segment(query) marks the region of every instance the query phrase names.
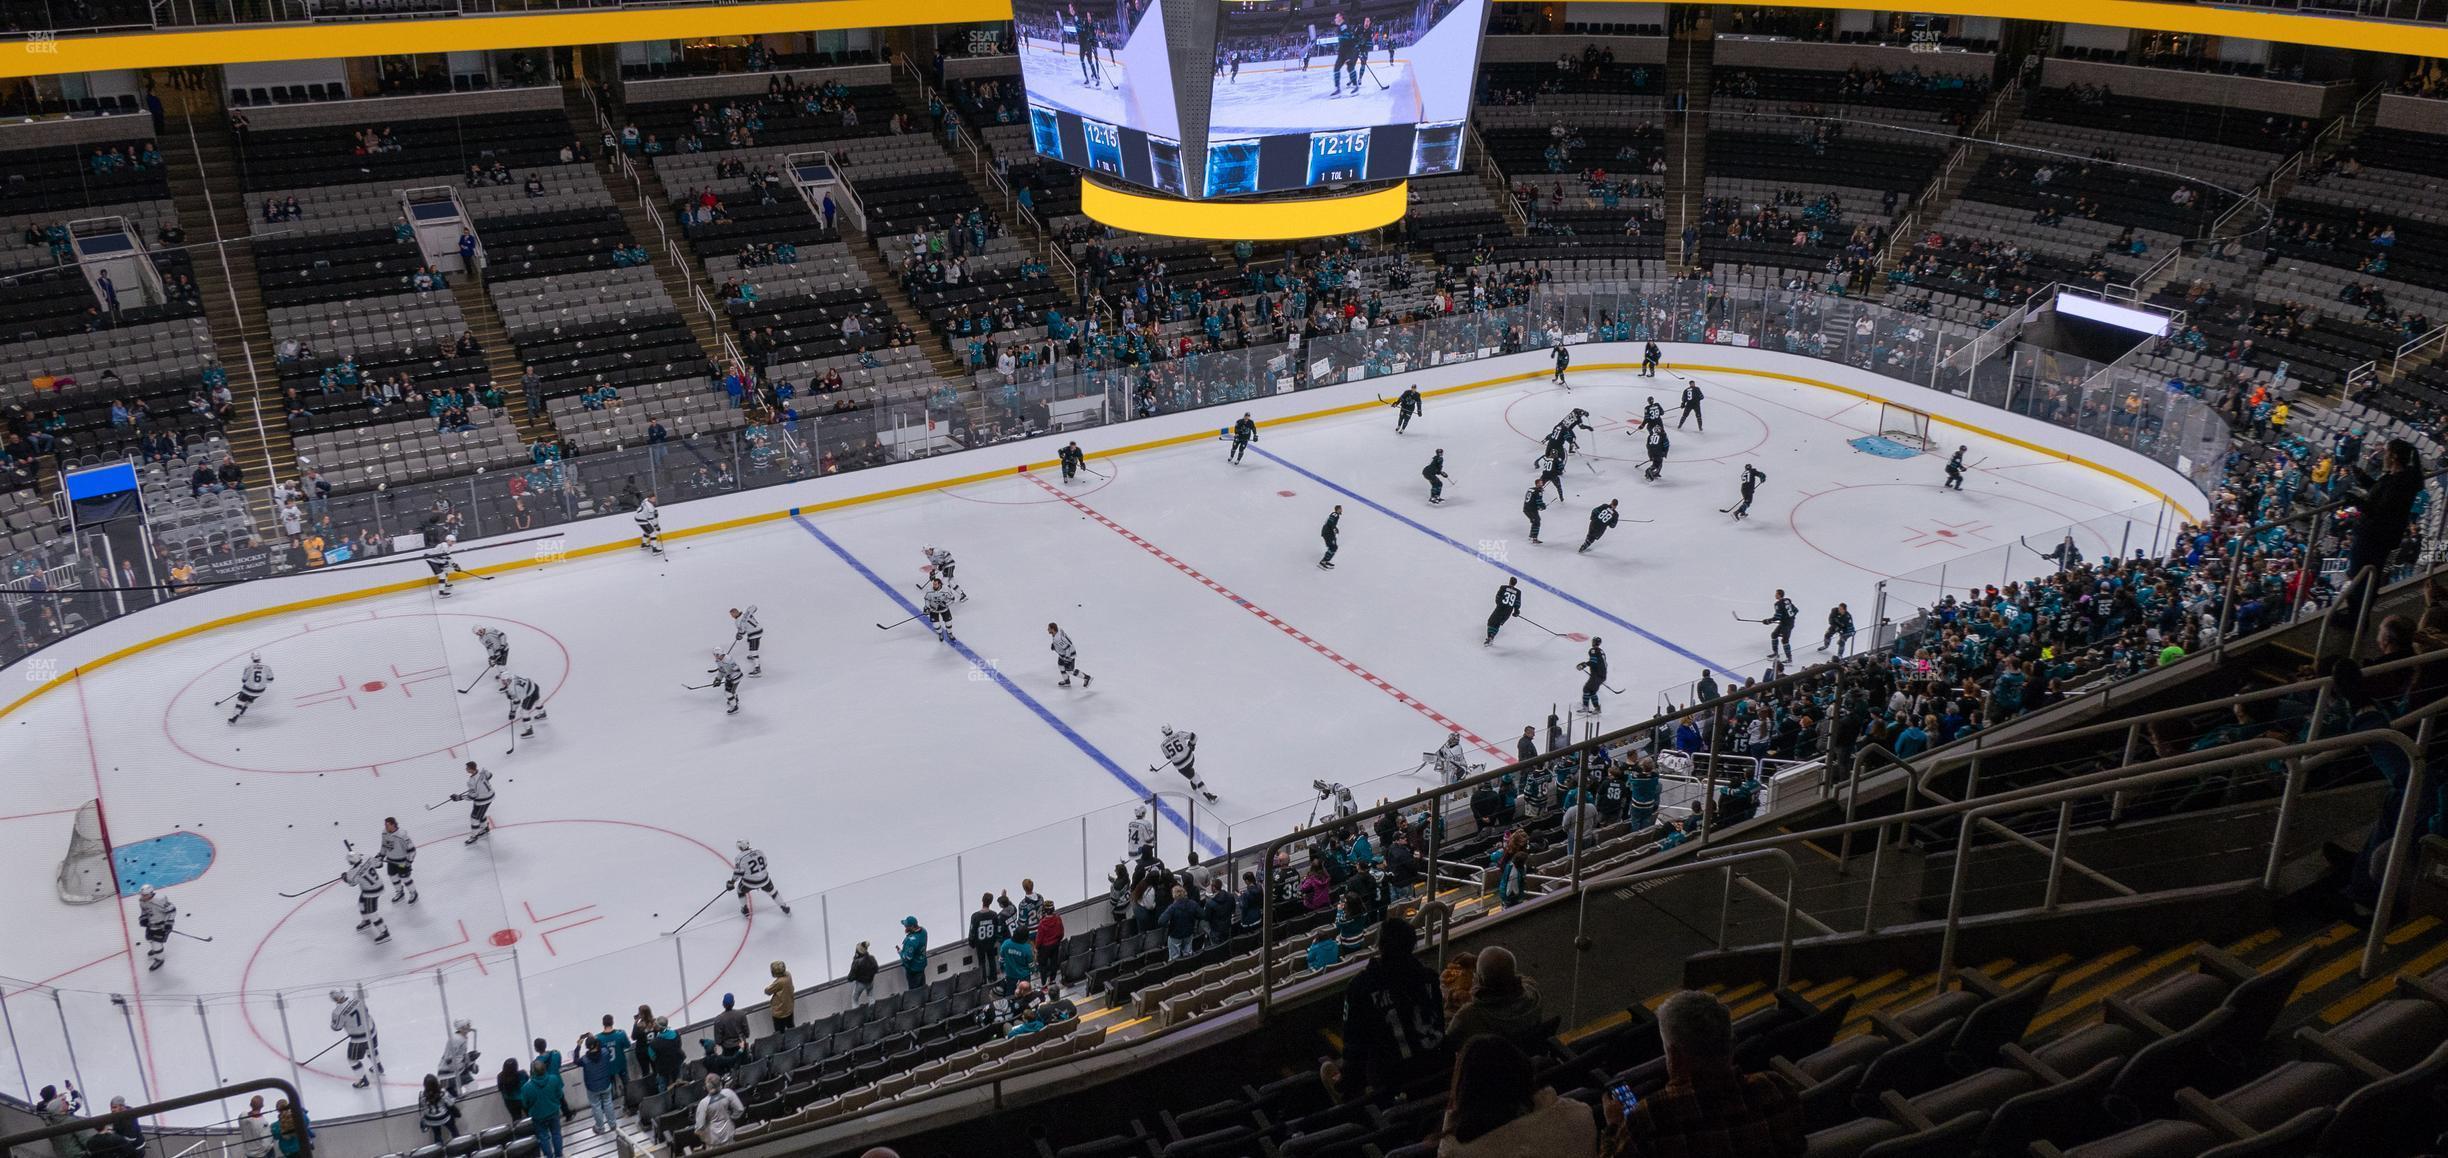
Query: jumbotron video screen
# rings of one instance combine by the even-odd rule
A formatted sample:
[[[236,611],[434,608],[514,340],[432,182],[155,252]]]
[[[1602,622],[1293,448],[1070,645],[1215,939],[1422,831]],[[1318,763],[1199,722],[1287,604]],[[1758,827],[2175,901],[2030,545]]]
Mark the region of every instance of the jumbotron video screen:
[[[1143,0],[1016,0],[1014,11],[1019,56],[1036,153],[1061,162],[1176,195],[1187,195],[1181,156],[1181,129],[1161,7]]]

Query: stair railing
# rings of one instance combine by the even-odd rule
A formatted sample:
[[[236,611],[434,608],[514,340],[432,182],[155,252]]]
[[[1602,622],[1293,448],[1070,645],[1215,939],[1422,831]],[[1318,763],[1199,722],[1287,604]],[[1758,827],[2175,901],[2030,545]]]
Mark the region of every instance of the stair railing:
[[[232,315],[241,331],[231,336],[237,343],[244,361],[250,392],[249,405],[253,422],[262,445],[266,471],[266,494],[282,480],[281,464],[275,461],[271,453],[272,442],[261,404],[262,392],[259,370],[244,332],[245,314],[236,296],[236,279],[228,258],[229,239],[225,236],[209,180],[203,172],[200,142],[196,134],[194,113],[191,108],[182,117],[201,186],[213,239],[214,254],[223,274],[225,292]]]

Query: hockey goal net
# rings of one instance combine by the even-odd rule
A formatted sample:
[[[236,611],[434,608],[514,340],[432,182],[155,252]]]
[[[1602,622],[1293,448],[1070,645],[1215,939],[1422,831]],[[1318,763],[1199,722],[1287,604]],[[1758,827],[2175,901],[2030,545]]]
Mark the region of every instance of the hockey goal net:
[[[1935,444],[1931,437],[1931,418],[1928,413],[1890,402],[1881,402],[1878,431],[1880,437],[1917,451],[1926,452],[1934,448]]]
[[[89,800],[76,810],[68,850],[56,877],[61,901],[71,904],[89,904],[116,897],[118,893],[116,873],[99,800]]]

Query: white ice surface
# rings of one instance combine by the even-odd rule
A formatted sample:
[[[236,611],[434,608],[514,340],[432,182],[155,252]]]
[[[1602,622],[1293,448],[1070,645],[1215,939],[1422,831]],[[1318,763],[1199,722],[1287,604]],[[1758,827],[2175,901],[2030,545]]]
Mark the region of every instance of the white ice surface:
[[[440,1049],[448,1017],[474,1018],[498,1049],[538,1034],[558,1042],[641,1003],[703,1019],[726,990],[758,1002],[770,960],[789,960],[803,986],[837,973],[862,938],[888,963],[903,914],[915,914],[947,945],[979,893],[1030,877],[1058,904],[1101,889],[1138,783],[1178,794],[1179,778],[1152,772],[1160,724],[1198,732],[1201,769],[1223,800],[1197,813],[1202,838],[1247,847],[1304,819],[1313,777],[1347,782],[1368,799],[1427,786],[1407,770],[1453,720],[1497,748],[1576,694],[1582,645],[1517,622],[1482,649],[1482,620],[1508,565],[1525,575],[1525,614],[1562,633],[1603,636],[1615,666],[1607,722],[1633,724],[1698,667],[1758,671],[1768,596],[1781,585],[1801,604],[1804,656],[1829,605],[1847,599],[1866,627],[1875,580],[2151,501],[2144,491],[2079,465],[1975,437],[1968,492],[1941,492],[1938,457],[1889,461],[1847,447],[1875,424],[1876,404],[1770,378],[1709,374],[1708,433],[1680,432],[1663,482],[1640,482],[1629,427],[1649,393],[1672,408],[1677,384],[1592,371],[1569,394],[1539,381],[1438,399],[1400,436],[1387,409],[1269,429],[1243,466],[1209,442],[1103,460],[1076,488],[1020,476],[677,542],[665,561],[626,551],[464,583],[449,601],[403,594],[203,632],[71,680],[0,722],[0,763],[13,772],[0,832],[8,1026],[32,1087],[76,1073],[96,1096],[193,1089],[209,1077],[278,1073],[330,1043],[328,988],[364,982],[391,1062],[381,1101],[400,1106]],[[145,974],[134,905],[63,906],[51,891],[71,808],[100,793],[119,845],[184,828],[215,842],[211,870],[171,892],[185,912],[168,968]],[[379,947],[352,932],[354,902],[335,887],[283,900],[339,872],[345,838],[369,849],[388,814],[422,841],[417,907],[384,906],[395,940]],[[498,694],[456,694],[483,669],[475,623],[509,631],[515,668],[548,686],[551,718],[509,755]],[[1595,414],[1541,547],[1527,544],[1520,508],[1541,434],[1576,404]],[[877,630],[909,613],[859,568],[910,597],[929,543],[959,556],[961,654],[912,625]],[[685,692],[731,635],[725,608],[753,603],[767,628],[765,670],[730,717],[713,691]],[[734,840],[764,847],[794,914],[715,903],[678,938],[662,937],[723,885]],[[498,834],[466,849],[464,805],[444,804],[471,755],[496,771]],[[257,648],[279,675],[272,694],[237,726],[213,707]],[[375,1107],[333,1051],[302,1073],[325,1115]],[[1069,629],[1094,688],[1055,688],[1047,622]],[[1591,504],[1620,496],[1627,521],[1586,556],[1574,553]],[[1748,522],[1722,516],[1744,461],[1771,474]],[[1455,479],[1445,506],[1429,507],[1418,471],[1439,446]],[[1345,507],[1337,570],[1318,570],[1318,526],[1332,504]]]

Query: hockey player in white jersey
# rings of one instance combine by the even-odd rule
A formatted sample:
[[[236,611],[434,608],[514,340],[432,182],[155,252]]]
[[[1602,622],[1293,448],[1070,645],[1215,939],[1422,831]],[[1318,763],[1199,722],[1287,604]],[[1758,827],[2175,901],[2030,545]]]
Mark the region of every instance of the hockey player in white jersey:
[[[497,684],[510,705],[508,718],[521,725],[520,737],[533,735],[532,721],[547,719],[548,712],[540,706],[541,688],[528,677],[504,673],[496,677]]]
[[[470,833],[462,843],[471,845],[491,832],[492,827],[487,815],[495,797],[490,773],[471,760],[465,763],[467,780],[463,791],[452,795],[451,800],[468,802],[472,805],[469,820]]]
[[[747,644],[747,675],[751,677],[761,677],[761,644],[763,632],[757,618],[757,609],[753,604],[744,609],[732,608],[729,613],[735,624],[734,646],[743,641]]]
[[[659,555],[663,553],[660,537],[659,513],[653,496],[649,495],[643,498],[633,514],[639,531],[639,549],[649,550]]]
[[[413,876],[413,864],[416,854],[416,843],[400,828],[396,818],[386,817],[380,840],[380,852],[392,885],[390,900],[394,903],[416,904],[418,896]]]
[[[425,560],[438,584],[436,595],[446,598],[452,594],[452,575],[458,571],[453,555],[456,543],[456,535],[446,535],[443,539],[428,550]]]
[[[1477,770],[1468,761],[1459,728],[1454,728],[1449,734],[1445,744],[1436,751],[1424,754],[1424,762],[1433,768],[1441,782],[1448,784],[1455,783]]]
[[[237,707],[227,720],[232,724],[245,715],[255,701],[263,695],[275,678],[272,671],[258,653],[250,653],[248,665],[242,670],[240,690],[236,693]]]
[[[138,921],[147,945],[148,970],[159,970],[165,963],[166,945],[173,929],[178,912],[177,907],[166,895],[159,892],[150,883],[140,887],[138,897],[140,905]]]
[[[507,668],[509,660],[509,645],[506,633],[494,627],[479,625],[471,629],[486,652],[489,668]]]
[[[1150,818],[1148,805],[1142,804],[1135,808],[1133,816],[1126,827],[1126,846],[1129,859],[1133,865],[1145,865],[1156,860],[1156,827]]]
[[[1078,676],[1083,690],[1092,684],[1092,676],[1077,667],[1076,650],[1070,637],[1056,623],[1049,623],[1050,649],[1056,654],[1061,678],[1058,683],[1058,687],[1070,687],[1074,673]]]
[[[348,868],[342,875],[341,880],[357,888],[360,919],[355,928],[360,932],[372,931],[376,944],[385,943],[392,937],[386,922],[378,911],[383,885],[381,864],[361,853],[348,853]]]
[[[922,548],[929,572],[933,578],[942,580],[957,602],[966,600],[965,592],[956,580],[956,565],[954,557],[948,550],[932,546]]]
[[[470,1020],[459,1019],[454,1024],[434,1074],[448,1093],[455,1097],[479,1076],[478,1059],[482,1056],[477,1047],[477,1033]]]
[[[332,1031],[345,1034],[348,1042],[347,1053],[352,1071],[358,1075],[354,1088],[366,1088],[374,1077],[385,1072],[379,1057],[379,1045],[374,1021],[363,999],[337,988],[329,993],[335,1005],[329,1024]]]
[[[952,606],[955,601],[953,593],[945,588],[943,579],[932,579],[922,590],[923,612],[941,642],[950,643],[956,641],[952,629]]]
[[[715,666],[707,671],[713,678],[707,686],[723,691],[727,700],[727,714],[735,714],[739,709],[738,689],[742,678],[742,670],[724,651],[711,652]]]
[[[1169,725],[1163,725],[1161,751],[1164,758],[1179,774],[1189,781],[1191,787],[1211,803],[1217,801],[1217,795],[1207,789],[1195,768],[1195,734],[1187,731],[1177,732]],[[1151,766],[1153,772],[1157,766]]]
[[[751,913],[750,894],[752,890],[761,890],[771,897],[785,915],[791,912],[790,906],[781,899],[769,875],[765,854],[751,845],[748,840],[739,840],[729,886],[741,900],[741,910],[744,915]]]

